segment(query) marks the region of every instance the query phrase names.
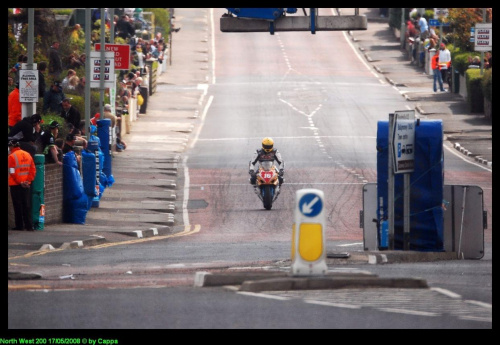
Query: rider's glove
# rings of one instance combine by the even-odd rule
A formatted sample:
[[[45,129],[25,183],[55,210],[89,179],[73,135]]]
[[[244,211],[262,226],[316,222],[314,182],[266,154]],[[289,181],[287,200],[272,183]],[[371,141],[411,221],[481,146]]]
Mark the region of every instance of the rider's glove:
[[[254,175],[255,173],[256,172],[252,169],[250,169],[249,172],[250,175]]]
[[[283,176],[284,174],[284,169],[280,169],[279,172],[279,176]]]

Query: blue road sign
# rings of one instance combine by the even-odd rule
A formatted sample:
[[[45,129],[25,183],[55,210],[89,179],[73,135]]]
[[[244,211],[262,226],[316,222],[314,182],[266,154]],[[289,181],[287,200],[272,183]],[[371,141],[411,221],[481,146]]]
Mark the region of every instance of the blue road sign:
[[[437,19],[429,19],[429,25],[432,26],[441,26],[439,25],[445,26],[449,26],[450,24],[449,22],[443,23],[442,23]]]
[[[308,194],[303,195],[299,202],[299,209],[301,213],[305,216],[310,217],[314,217],[318,215],[321,211],[323,207],[321,197],[316,194],[312,193],[308,193]]]

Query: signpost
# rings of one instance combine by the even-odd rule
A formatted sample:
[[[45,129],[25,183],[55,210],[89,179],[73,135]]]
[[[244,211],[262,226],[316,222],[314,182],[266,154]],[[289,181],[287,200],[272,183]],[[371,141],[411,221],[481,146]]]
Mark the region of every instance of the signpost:
[[[114,70],[129,70],[130,66],[130,45],[126,44],[105,44],[103,49],[107,52],[114,52]],[[101,47],[100,43],[95,43],[95,51],[100,51]]]
[[[389,170],[388,175],[389,179],[388,184],[388,211],[389,233],[389,249],[394,250],[394,186],[395,174],[404,173],[404,250],[409,250],[410,221],[409,222],[410,204],[410,173],[414,171],[414,155],[415,145],[414,141],[415,135],[415,110],[407,110],[405,111],[397,111],[393,114],[389,114]]]
[[[90,84],[91,88],[101,88],[100,80],[101,72],[102,68],[104,72],[104,88],[111,88],[115,86],[114,60],[114,52],[104,52],[105,60],[101,63],[101,51],[94,51],[90,53],[90,70],[91,80]]]

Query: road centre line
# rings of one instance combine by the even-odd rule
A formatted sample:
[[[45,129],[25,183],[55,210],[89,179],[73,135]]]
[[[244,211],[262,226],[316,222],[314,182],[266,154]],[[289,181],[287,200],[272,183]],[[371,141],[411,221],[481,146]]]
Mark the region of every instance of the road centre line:
[[[297,136],[289,137],[291,136],[285,137],[273,137],[273,139],[283,139],[281,140],[290,139],[303,139],[326,138],[347,139],[368,139],[372,140],[377,138],[374,136],[367,136],[337,135],[339,136],[326,135],[322,136],[318,135],[312,135],[310,136]],[[259,140],[262,138],[245,138],[217,138],[201,139],[197,139],[197,141],[225,141],[248,140]]]

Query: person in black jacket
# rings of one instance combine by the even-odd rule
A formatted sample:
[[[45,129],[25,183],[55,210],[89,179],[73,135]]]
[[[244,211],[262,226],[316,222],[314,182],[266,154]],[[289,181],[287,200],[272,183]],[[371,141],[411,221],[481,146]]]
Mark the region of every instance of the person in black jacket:
[[[59,76],[63,69],[62,64],[62,59],[59,52],[59,48],[60,44],[58,41],[54,41],[49,51],[49,64],[48,66],[49,70],[49,74],[53,76],[53,78],[59,78]]]
[[[126,40],[131,37],[135,36],[135,29],[130,20],[128,16],[129,15],[123,14],[116,24],[116,26],[117,36],[118,36]]]
[[[69,98],[65,97],[61,102],[62,107],[61,116],[61,117],[65,119],[65,121],[68,126],[68,128],[80,128],[80,124],[81,118],[80,112],[75,107],[71,105],[71,98]]]
[[[9,139],[12,138],[18,141],[20,145],[21,149],[30,153],[30,154],[34,159],[34,155],[38,152],[36,142],[40,136],[41,124],[43,121],[39,114],[34,114],[30,117],[25,117],[20,121],[14,125],[8,134]]]

